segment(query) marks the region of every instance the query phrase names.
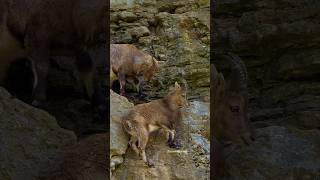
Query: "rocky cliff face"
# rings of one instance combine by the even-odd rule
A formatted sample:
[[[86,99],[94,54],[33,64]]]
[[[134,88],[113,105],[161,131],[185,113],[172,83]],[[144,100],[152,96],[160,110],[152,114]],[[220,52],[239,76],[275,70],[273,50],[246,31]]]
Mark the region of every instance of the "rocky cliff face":
[[[250,101],[250,116],[258,135],[256,143],[247,148],[236,148],[227,161],[230,166],[231,177],[241,177],[245,179],[312,179],[319,176],[320,162],[317,158],[319,151],[319,146],[317,142],[320,138],[319,133],[320,123],[320,58],[319,54],[320,42],[320,5],[318,1],[291,0],[267,1],[263,0],[233,1],[222,0],[216,2],[214,17],[212,22],[214,26],[214,56],[212,62],[218,66],[218,70],[228,74],[228,61],[221,56],[226,51],[232,51],[240,56],[248,68]]]
[[[57,123],[56,119],[48,113],[44,111],[28,105],[10,95],[4,88],[0,87],[0,172],[0,179],[7,180],[18,180],[22,179],[29,180],[41,180],[39,179],[62,180],[74,179],[81,180],[104,180],[108,178],[107,166],[109,166],[107,159],[107,153],[109,137],[107,133],[91,135],[83,139],[77,139],[74,132],[61,128]]]
[[[66,150],[76,144],[76,137],[73,132],[60,128],[57,123],[54,117],[50,116],[47,112],[34,108],[12,97],[4,88],[0,88],[0,134],[1,132],[0,141],[0,179],[36,179],[43,178],[57,170],[61,164],[60,162],[63,160],[66,153]]]
[[[318,38],[320,34],[320,13],[319,15],[320,5],[318,1],[304,1],[300,0],[288,1],[270,1],[259,0],[255,1],[220,1],[216,3],[216,10],[213,23],[214,25],[215,53],[219,54],[223,49],[235,52],[240,56],[248,67],[249,77],[251,108],[251,115],[252,121],[259,121],[263,120],[263,124],[275,124],[310,129],[319,128],[319,124],[314,121],[318,116],[319,112],[319,90],[320,86],[319,82],[320,66],[319,55],[320,39]],[[212,60],[221,68],[228,62],[217,56]]]

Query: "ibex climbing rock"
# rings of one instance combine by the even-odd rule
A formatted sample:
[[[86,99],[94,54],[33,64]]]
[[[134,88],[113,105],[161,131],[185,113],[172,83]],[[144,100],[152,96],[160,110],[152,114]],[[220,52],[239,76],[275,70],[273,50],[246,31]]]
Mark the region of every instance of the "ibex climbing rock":
[[[186,98],[186,88],[181,86],[176,82],[173,90],[170,91],[167,96],[163,98],[158,100],[154,100],[148,103],[141,104],[134,106],[127,116],[123,118],[122,122],[125,131],[130,135],[130,139],[129,143],[131,147],[137,154],[141,156],[144,162],[149,166],[154,166],[154,164],[151,160],[147,158],[145,150],[149,137],[150,133],[159,129],[162,129],[168,132],[168,145],[173,148],[175,136],[175,124],[177,120],[181,114],[180,109],[184,107],[188,106],[188,102]]]
[[[49,59],[54,56],[73,56],[83,63],[89,65],[83,74],[86,88],[89,97],[94,98],[100,94],[98,87],[93,79],[93,69],[96,60],[89,56],[87,49],[97,44],[100,40],[100,35],[105,32],[106,25],[106,18],[105,13],[109,10],[107,0],[94,0],[90,1],[82,0],[24,0],[0,0],[0,6],[3,11],[0,12],[0,41],[5,40],[7,44],[19,44],[21,51],[21,56],[26,57],[32,62],[32,69],[34,73],[33,101],[32,104],[36,106],[40,105],[46,100],[47,78],[50,66]],[[0,43],[0,53],[8,53],[7,46]],[[1,59],[0,64],[8,64],[12,59]],[[101,99],[106,99],[106,97],[101,97]],[[6,57],[12,57],[7,54]],[[17,52],[10,52],[12,54]]]
[[[150,55],[140,50],[133,45],[129,44],[110,44],[110,62],[111,66],[110,75],[110,83],[112,84],[114,80],[118,79],[120,83],[120,94],[123,95],[125,94],[125,86],[126,82],[128,82],[135,86],[137,91],[141,96],[142,92],[143,83],[146,81],[150,81],[158,68],[158,63],[156,59]]]

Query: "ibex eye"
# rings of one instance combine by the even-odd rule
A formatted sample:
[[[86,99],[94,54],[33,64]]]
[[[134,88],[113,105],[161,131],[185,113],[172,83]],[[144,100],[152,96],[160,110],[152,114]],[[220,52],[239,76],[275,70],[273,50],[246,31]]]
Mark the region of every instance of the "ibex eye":
[[[240,108],[239,106],[231,106],[230,109],[232,112],[239,112]]]

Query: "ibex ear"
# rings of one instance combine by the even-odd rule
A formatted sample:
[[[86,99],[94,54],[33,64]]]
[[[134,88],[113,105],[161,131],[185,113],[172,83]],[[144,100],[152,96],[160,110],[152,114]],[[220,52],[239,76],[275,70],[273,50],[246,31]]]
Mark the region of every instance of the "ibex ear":
[[[155,69],[159,69],[159,65],[157,60],[153,57],[152,56],[153,67],[155,67]]]
[[[216,96],[217,98],[220,97],[224,96],[226,89],[226,87],[224,77],[221,73],[219,73],[217,79],[218,83],[217,84],[217,89],[216,94],[217,92]]]

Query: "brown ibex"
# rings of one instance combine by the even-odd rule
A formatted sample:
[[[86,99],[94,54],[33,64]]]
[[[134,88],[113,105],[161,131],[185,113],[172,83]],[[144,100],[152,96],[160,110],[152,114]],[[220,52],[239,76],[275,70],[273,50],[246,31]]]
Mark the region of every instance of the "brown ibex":
[[[111,66],[110,75],[110,83],[112,84],[114,80],[118,79],[120,83],[120,94],[123,95],[125,94],[125,86],[126,82],[128,82],[136,87],[137,92],[142,96],[142,89],[144,81],[150,81],[158,68],[158,64],[157,60],[150,55],[140,50],[133,45],[129,44],[110,44],[110,62]]]
[[[82,0],[25,0],[0,0],[0,6],[3,11],[0,12],[0,41],[5,40],[8,45],[20,50],[21,56],[28,57],[31,61],[34,74],[33,105],[37,105],[46,100],[47,77],[49,69],[49,59],[53,56],[72,56],[76,57],[86,64],[89,62],[89,71],[82,73],[87,76],[93,76],[91,62],[94,64],[95,60],[92,60],[87,52],[87,48],[97,44],[100,40],[100,35],[105,32],[106,17],[105,14],[108,10],[108,2],[105,0],[94,0],[90,1]],[[6,58],[1,59],[1,64],[8,66],[8,62],[11,62],[14,55],[19,51],[9,51],[7,45],[0,45],[0,57],[5,56]],[[93,98],[95,94],[100,94],[96,88],[95,81],[85,76],[85,84],[89,97]],[[9,55],[5,53],[15,54]]]
[[[179,118],[180,114],[180,108],[187,106],[188,102],[186,98],[186,94],[185,87],[180,87],[180,85],[176,82],[173,90],[170,91],[167,96],[161,99],[152,101],[148,103],[136,105],[122,121],[125,131],[131,136],[129,143],[132,148],[137,154],[141,156],[144,162],[149,166],[153,166],[154,164],[151,160],[146,157],[145,149],[149,138],[149,134],[155,130],[162,129],[168,132],[168,143],[170,147],[174,143],[175,133],[175,121]]]
[[[251,127],[248,115],[248,101],[247,78],[247,73],[245,65],[237,55],[228,52],[227,56],[231,63],[231,74],[229,79],[225,82],[224,76],[216,70],[214,64],[211,64],[211,106],[210,110],[211,114],[212,131],[212,139],[214,139],[213,155],[214,163],[215,163],[213,169],[215,176],[221,176],[224,167],[219,166],[224,166],[223,147],[224,144],[232,143],[239,144],[250,144],[254,139],[253,129]]]

